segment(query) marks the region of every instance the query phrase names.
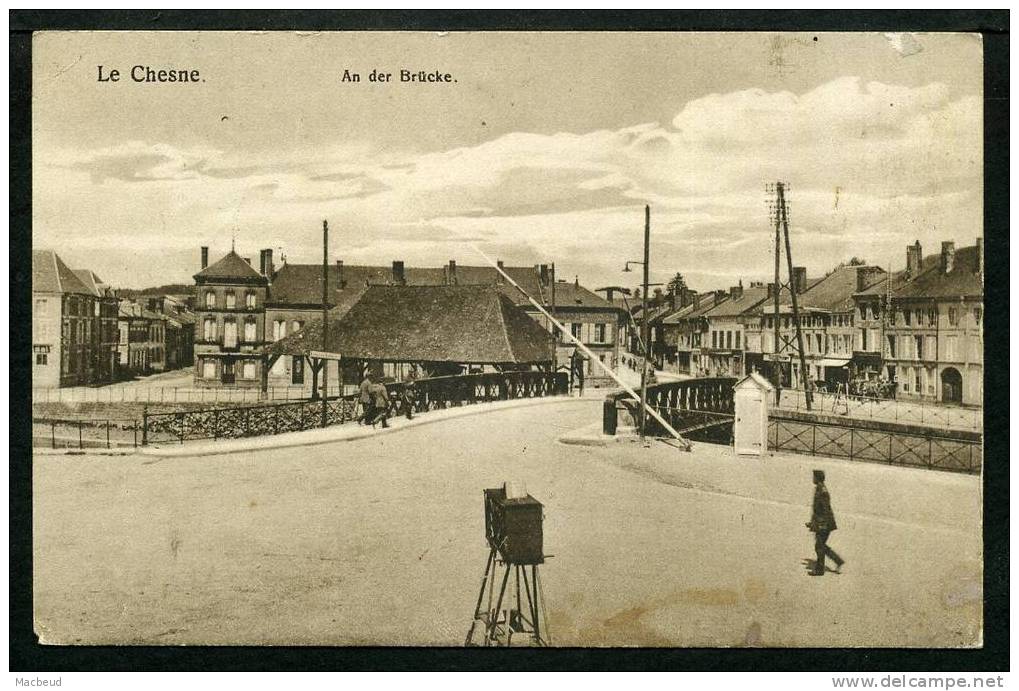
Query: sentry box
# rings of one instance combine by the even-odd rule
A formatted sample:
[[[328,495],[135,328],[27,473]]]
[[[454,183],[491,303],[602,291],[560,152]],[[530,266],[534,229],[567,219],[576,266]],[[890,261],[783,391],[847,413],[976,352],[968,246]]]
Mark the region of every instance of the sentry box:
[[[542,526],[543,520],[543,505],[529,494],[515,495],[511,484],[509,494],[505,484],[502,488],[484,489],[486,537],[491,548],[498,551],[504,562],[519,565],[535,565],[544,563]]]

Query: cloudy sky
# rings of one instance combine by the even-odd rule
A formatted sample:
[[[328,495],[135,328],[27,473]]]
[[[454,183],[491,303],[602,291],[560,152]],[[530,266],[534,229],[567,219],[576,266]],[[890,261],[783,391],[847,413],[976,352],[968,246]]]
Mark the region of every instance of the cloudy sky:
[[[560,277],[578,275],[586,285],[636,284],[638,274],[620,273],[624,260],[641,258],[644,203],[652,209],[652,280],[663,281],[680,270],[693,288],[712,289],[768,277],[773,240],[764,185],[777,179],[789,182],[794,260],[815,275],[854,255],[894,269],[904,264],[905,244],[919,238],[929,253],[945,238],[966,246],[982,233],[982,51],[979,37],[962,35],[450,33],[260,34],[256,33],[64,33],[37,34],[33,64],[34,246],[53,248],[73,267],[89,267],[114,286],[135,287],[188,280],[199,268],[199,245],[211,245],[213,258],[227,251],[234,236],[239,254],[257,259],[259,248],[272,247],[296,263],[321,261],[321,220],[331,223],[331,256],[352,263],[482,263],[470,243],[511,264],[557,263]],[[189,85],[131,83],[128,73],[133,65],[200,70],[204,82]],[[413,84],[396,82],[401,69],[450,72],[454,84]],[[97,66],[122,71],[120,83],[98,83]],[[369,83],[372,69],[394,73],[393,84]],[[340,81],[345,68],[362,76],[360,84]]]

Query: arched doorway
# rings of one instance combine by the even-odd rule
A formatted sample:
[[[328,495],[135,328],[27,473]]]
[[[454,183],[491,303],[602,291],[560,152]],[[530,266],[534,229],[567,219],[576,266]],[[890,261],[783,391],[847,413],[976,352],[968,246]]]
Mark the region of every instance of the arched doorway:
[[[942,401],[948,403],[962,403],[962,377],[957,369],[949,367],[942,371],[941,375],[942,393]]]

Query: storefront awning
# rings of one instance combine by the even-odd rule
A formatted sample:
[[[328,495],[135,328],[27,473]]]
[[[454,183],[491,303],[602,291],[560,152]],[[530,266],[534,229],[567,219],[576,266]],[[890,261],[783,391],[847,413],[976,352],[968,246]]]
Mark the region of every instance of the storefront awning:
[[[821,366],[839,368],[848,366],[849,362],[849,359],[831,358],[824,358],[819,363]]]

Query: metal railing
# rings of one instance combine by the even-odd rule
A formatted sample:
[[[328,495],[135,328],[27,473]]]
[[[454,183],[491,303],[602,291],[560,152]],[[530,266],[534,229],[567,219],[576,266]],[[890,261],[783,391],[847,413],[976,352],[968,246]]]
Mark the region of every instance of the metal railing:
[[[979,408],[966,408],[919,401],[910,401],[828,393],[813,392],[812,412],[845,416],[846,417],[913,424],[931,427],[940,427],[978,431],[983,430],[983,410]],[[806,411],[805,395],[801,390],[783,389],[778,409]]]
[[[904,431],[866,428],[778,418],[770,418],[768,433],[769,448],[773,450],[843,458],[873,462],[920,467],[958,472],[979,473],[982,465],[982,444],[979,436],[971,433],[947,434],[915,434]]]
[[[311,396],[311,386],[299,386],[269,387],[265,393],[258,388],[202,388],[183,386],[110,385],[105,387],[91,388],[76,387],[70,388],[33,388],[32,393],[33,403],[149,403],[153,404],[230,403],[256,403],[268,401],[297,401],[307,399]],[[332,385],[329,389],[329,396],[337,396],[349,393],[356,387]]]
[[[137,419],[54,418],[48,417],[33,417],[33,447],[38,448],[86,449],[91,448],[116,448],[137,447],[142,441],[142,422]]]
[[[733,378],[719,377],[678,380],[647,386],[647,404],[659,413],[674,429],[681,430],[692,425],[706,425],[710,419],[731,418],[734,409],[733,386],[737,380]],[[627,392],[611,394],[606,400],[606,410],[603,416],[603,433],[614,435],[620,408],[629,411],[631,418],[638,424],[642,409],[638,401],[633,400]],[[647,433],[655,436],[668,434],[657,420],[649,416],[647,422]]]
[[[359,414],[358,394],[349,394],[315,401],[307,400],[269,405],[191,410],[166,413],[143,413],[141,443],[168,442],[183,443],[190,440],[238,438],[286,433],[340,424],[357,418]],[[522,371],[439,377],[419,380],[415,383],[413,398],[404,397],[405,382],[385,385],[391,402],[390,415],[404,415],[407,405],[413,405],[413,411],[418,413],[485,402],[567,394],[569,377],[564,373],[553,373]]]

